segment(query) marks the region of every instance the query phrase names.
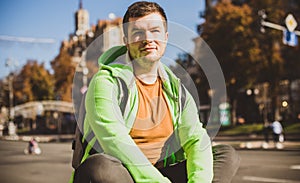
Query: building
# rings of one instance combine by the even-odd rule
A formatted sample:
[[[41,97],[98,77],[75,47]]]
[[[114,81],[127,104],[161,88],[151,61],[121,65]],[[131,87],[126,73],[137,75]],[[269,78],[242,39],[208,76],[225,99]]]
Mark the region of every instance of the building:
[[[78,110],[81,100],[82,95],[86,90],[89,82],[93,75],[97,72],[98,68],[98,59],[100,55],[110,47],[123,44],[122,22],[122,18],[114,17],[110,17],[112,19],[100,20],[94,25],[89,22],[89,12],[83,8],[82,0],[79,3],[79,9],[75,13],[75,28],[74,32],[69,35],[69,39],[62,42],[61,49],[66,50],[72,58],[72,64],[76,69],[74,76],[72,89],[73,101],[75,108],[75,115]]]
[[[88,30],[90,29],[89,24],[89,14],[87,10],[83,9],[82,2],[80,0],[79,9],[75,14],[75,35],[80,36],[81,36],[85,35]]]
[[[62,48],[67,49],[69,54],[73,57],[73,61],[75,65],[78,65],[82,59],[82,55],[85,50],[89,50],[86,54],[86,61],[97,61],[98,57],[106,50],[110,47],[123,44],[122,22],[122,18],[117,17],[113,19],[105,20],[98,20],[97,24],[90,26],[89,17],[89,12],[83,8],[82,0],[79,4],[79,9],[75,13],[75,28],[74,33],[69,35],[69,40],[65,40],[62,44]]]

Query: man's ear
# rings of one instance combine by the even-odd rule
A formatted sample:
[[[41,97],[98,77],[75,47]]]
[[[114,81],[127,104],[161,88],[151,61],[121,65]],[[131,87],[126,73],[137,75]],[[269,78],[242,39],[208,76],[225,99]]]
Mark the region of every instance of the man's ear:
[[[166,41],[168,41],[168,38],[169,34],[170,33],[166,32]]]

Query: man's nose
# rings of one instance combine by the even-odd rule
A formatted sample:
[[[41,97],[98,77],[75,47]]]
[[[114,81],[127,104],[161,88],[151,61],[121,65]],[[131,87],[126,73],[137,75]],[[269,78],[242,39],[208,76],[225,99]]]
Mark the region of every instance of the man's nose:
[[[144,40],[148,42],[152,42],[153,40],[153,34],[149,31],[145,31],[144,36]]]

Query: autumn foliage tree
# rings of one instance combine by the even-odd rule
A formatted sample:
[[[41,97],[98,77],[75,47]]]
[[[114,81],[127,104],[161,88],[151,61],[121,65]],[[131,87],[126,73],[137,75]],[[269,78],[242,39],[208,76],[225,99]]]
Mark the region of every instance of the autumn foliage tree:
[[[288,46],[283,44],[283,33],[284,32],[266,27],[263,29],[265,33],[262,33],[258,30],[256,30],[256,34],[259,39],[261,43],[259,48],[262,50],[263,56],[260,62],[262,67],[261,72],[257,76],[258,82],[266,82],[270,84],[270,96],[272,100],[272,111],[275,111],[276,116],[278,116],[279,110],[278,106],[281,106],[280,95],[282,89],[279,84],[284,80],[291,82],[300,78],[299,71],[299,59],[300,53],[299,46],[293,47]],[[300,20],[299,18],[300,14],[300,5],[299,1],[288,0],[286,1],[266,0],[264,1],[252,1],[248,4],[252,7],[254,15],[261,10],[264,10],[266,14],[266,21],[268,21],[285,27],[285,19],[288,14],[292,13],[298,23]],[[259,22],[261,17],[257,16],[253,16],[256,17],[256,22]],[[289,107],[292,108],[292,105]]]
[[[72,87],[73,79],[75,71],[75,67],[72,61],[72,58],[69,54],[66,49],[62,48],[60,51],[59,55],[51,62],[52,69],[54,70],[55,88],[55,99],[57,100],[61,100],[71,102],[72,100]]]
[[[15,103],[18,104],[24,103],[30,101],[50,100],[53,99],[53,94],[54,84],[52,76],[47,69],[46,70],[43,63],[39,63],[35,60],[29,60],[24,66],[18,75],[15,77],[14,82],[14,89]]]
[[[278,98],[280,94],[280,84],[282,80],[287,80],[292,81],[300,78],[297,70],[299,63],[299,46],[295,47],[290,47],[282,43],[282,31],[268,28],[265,27],[265,33],[261,32],[261,18],[258,14],[259,10],[264,10],[267,15],[266,21],[285,26],[284,21],[288,13],[293,13],[299,23],[300,5],[299,1],[294,1],[290,0],[286,1],[269,0],[261,1],[243,1],[243,3],[231,3],[234,2],[242,2],[238,1],[221,1],[207,11],[205,23],[202,26],[202,38],[206,41],[213,51],[218,59],[223,71],[225,77],[228,94],[230,102],[236,101],[236,97],[240,94],[245,94],[246,89],[253,88],[258,84],[265,83],[269,83],[269,92],[268,97],[270,97],[273,114],[277,111],[280,104]]]
[[[251,26],[253,21],[251,8],[247,5],[237,6],[227,2],[224,3],[218,3],[210,12],[207,16],[206,24],[205,22],[204,26],[203,39],[206,41],[213,51],[218,59],[222,68],[225,78],[228,90],[229,98],[234,98],[238,89],[254,84],[255,75],[259,71],[257,67],[261,58],[261,51],[259,48],[259,42],[253,33]]]

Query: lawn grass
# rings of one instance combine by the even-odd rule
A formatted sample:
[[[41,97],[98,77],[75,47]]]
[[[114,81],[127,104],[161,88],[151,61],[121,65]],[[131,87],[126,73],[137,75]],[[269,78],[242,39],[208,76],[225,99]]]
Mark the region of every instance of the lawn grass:
[[[245,135],[258,134],[262,134],[263,126],[265,126],[261,123],[257,124],[247,124],[235,126],[229,127],[221,127],[219,134],[224,135]],[[293,123],[287,125],[283,124],[284,128],[284,133],[287,134],[300,134],[300,123]]]
[[[261,133],[261,132],[263,128],[263,124],[243,124],[245,125],[240,125],[229,128],[223,129],[221,128],[220,132],[219,133],[223,135],[247,135]]]
[[[296,123],[289,125],[285,127],[284,128],[284,133],[289,134],[296,134],[296,133],[300,134],[300,123]]]

